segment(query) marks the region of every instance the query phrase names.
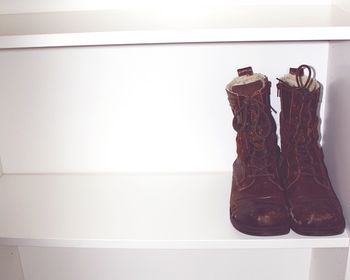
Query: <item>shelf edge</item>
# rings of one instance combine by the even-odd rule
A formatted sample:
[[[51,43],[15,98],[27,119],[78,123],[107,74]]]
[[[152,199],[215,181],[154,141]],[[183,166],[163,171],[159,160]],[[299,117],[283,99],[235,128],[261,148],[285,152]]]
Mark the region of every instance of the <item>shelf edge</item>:
[[[317,238],[310,238],[294,240],[292,239],[285,239],[263,240],[259,239],[249,240],[194,240],[123,240],[104,240],[92,239],[70,240],[48,239],[16,238],[0,238],[0,245],[5,246],[34,247],[91,248],[103,248],[126,249],[279,249],[306,248],[345,248],[349,246],[349,237],[340,237],[335,240],[333,239],[321,239]]]
[[[54,34],[13,35],[9,36],[0,36],[0,49],[33,48],[60,47],[88,46],[123,45],[162,44],[191,43],[207,43],[230,42],[248,42],[271,41],[312,41],[335,40],[350,40],[350,26],[342,26],[338,27],[306,27],[302,28],[294,27],[272,28],[237,28],[231,29],[165,30],[131,31],[105,32],[70,33]]]

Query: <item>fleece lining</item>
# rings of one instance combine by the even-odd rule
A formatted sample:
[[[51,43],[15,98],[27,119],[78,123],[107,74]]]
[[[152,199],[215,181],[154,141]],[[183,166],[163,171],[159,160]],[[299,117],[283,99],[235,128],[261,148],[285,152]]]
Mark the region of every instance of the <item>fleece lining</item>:
[[[298,87],[297,81],[296,80],[296,76],[292,74],[287,74],[280,78],[280,80],[281,80],[289,85],[289,86],[294,87]],[[311,86],[309,87],[309,91],[311,92],[320,87],[320,86],[319,82],[315,79],[312,79]],[[305,84],[307,80],[308,77],[306,76],[302,76],[302,83]]]
[[[254,75],[249,75],[239,76],[233,79],[227,86],[229,89],[233,87],[233,86],[249,84],[260,80],[263,82],[263,87],[265,82],[265,77],[263,74],[257,73],[252,74]]]

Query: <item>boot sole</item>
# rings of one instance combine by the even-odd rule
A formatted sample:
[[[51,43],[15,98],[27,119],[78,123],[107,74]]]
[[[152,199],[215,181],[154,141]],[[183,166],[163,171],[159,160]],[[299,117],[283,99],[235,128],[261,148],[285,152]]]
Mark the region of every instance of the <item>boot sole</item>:
[[[331,227],[324,228],[318,227],[310,228],[297,225],[292,223],[291,225],[291,229],[296,233],[301,235],[310,236],[327,236],[338,235],[343,233],[345,229],[345,224],[338,227],[330,228]]]
[[[270,227],[253,227],[241,224],[236,221],[232,219],[231,218],[231,222],[235,229],[245,234],[256,236],[271,236],[284,235],[289,233],[290,231],[290,227],[289,223],[282,225]]]

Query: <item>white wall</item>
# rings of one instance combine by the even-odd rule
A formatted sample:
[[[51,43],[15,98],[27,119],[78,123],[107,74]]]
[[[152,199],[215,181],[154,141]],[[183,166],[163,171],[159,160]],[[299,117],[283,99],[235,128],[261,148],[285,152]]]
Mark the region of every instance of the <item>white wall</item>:
[[[349,187],[350,175],[349,171],[350,161],[349,136],[350,136],[349,129],[350,112],[349,107],[350,97],[349,93],[350,85],[349,72],[350,74],[350,57],[348,56],[350,48],[350,42],[332,42],[330,45],[328,83],[328,94],[324,102],[327,103],[324,121],[324,150],[329,173],[338,196],[342,203],[343,209],[346,217],[350,218],[350,202]],[[348,226],[350,222],[348,219]]]
[[[232,117],[224,87],[236,74],[236,68],[252,65],[255,71],[266,74],[273,83],[272,92],[272,105],[279,111],[279,101],[276,95],[275,78],[286,73],[291,66],[295,67],[303,63],[311,64],[316,68],[319,80],[325,84],[327,75],[328,42],[287,43],[248,43],[149,45],[7,50],[0,51],[0,99],[0,156],[5,173],[95,172],[125,172],[230,171],[235,154],[235,139],[231,125]]]
[[[350,1],[346,0],[332,0],[332,4],[336,5],[342,9],[348,12],[350,12]]]
[[[349,40],[344,42],[331,42],[329,51],[328,94],[325,100],[327,104],[325,115],[324,134],[324,150],[326,162],[333,186],[341,202],[345,217],[347,217],[347,227],[349,231],[350,203],[349,187],[350,175],[349,171],[350,161],[349,136],[350,136],[349,129],[350,112],[349,107],[350,97],[349,93],[350,85],[349,75],[350,71],[350,58],[349,56],[350,44]],[[350,258],[348,257],[347,274],[345,279],[350,280]]]

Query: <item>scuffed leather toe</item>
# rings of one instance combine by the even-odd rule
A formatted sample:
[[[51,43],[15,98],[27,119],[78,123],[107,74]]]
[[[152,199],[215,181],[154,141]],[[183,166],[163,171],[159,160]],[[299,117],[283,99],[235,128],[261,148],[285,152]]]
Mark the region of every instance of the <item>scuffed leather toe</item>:
[[[339,234],[343,232],[345,227],[345,221],[337,201],[331,200],[326,200],[312,201],[313,200],[294,204],[290,210],[290,214],[292,222],[292,227],[295,232],[305,235],[330,235]]]
[[[269,203],[259,203],[251,201],[246,200],[244,201],[240,201],[238,205],[231,208],[231,219],[232,223],[238,230],[248,234],[259,235],[276,235],[285,234],[289,232],[289,215],[287,210],[285,206]]]
[[[272,227],[278,225],[282,225],[288,223],[288,215],[286,210],[282,206],[274,205],[268,205],[270,206],[264,205],[259,206],[253,214],[253,216],[258,226]]]

